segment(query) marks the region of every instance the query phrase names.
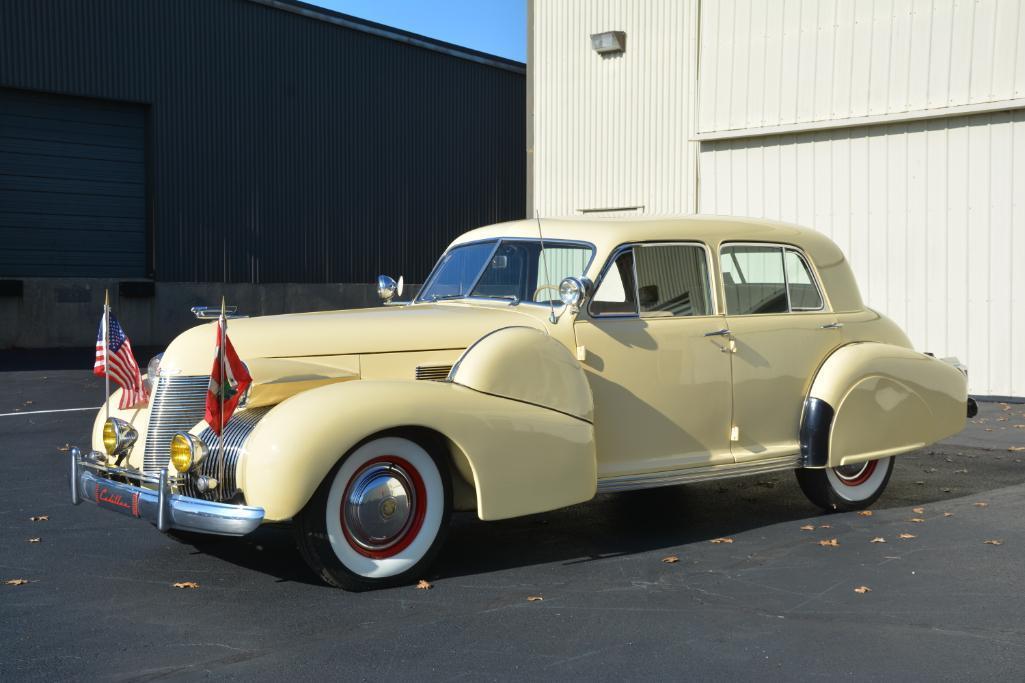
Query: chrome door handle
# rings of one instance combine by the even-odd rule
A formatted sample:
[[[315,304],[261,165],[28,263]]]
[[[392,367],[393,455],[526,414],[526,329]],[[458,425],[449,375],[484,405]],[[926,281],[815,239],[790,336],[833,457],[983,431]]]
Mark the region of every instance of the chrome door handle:
[[[705,337],[724,336],[729,336],[731,333],[730,329],[724,328],[716,331],[710,332],[704,334]]]
[[[830,323],[824,324],[819,327],[822,329],[839,329],[843,327],[843,323],[837,322]]]

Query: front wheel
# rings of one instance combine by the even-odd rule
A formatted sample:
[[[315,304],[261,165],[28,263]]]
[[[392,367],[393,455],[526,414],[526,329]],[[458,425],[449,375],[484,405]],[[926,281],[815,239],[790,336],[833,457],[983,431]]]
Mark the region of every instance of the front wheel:
[[[797,469],[796,474],[800,487],[811,502],[828,511],[851,511],[867,508],[881,495],[889,480],[894,466],[894,457],[889,457],[835,468],[817,469]]]
[[[295,520],[295,531],[300,552],[313,570],[327,583],[348,590],[358,591],[407,583],[420,577],[440,549],[451,508],[451,486],[446,459],[430,452],[415,442],[398,436],[384,436],[367,441],[352,451],[333,469]]]

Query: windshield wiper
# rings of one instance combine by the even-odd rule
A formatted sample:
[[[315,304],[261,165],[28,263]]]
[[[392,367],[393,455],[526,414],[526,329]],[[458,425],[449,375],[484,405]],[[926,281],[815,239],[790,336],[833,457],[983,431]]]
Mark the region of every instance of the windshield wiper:
[[[518,305],[520,301],[519,297],[515,295],[477,295],[478,297],[487,299],[506,300],[510,301],[510,305]]]
[[[454,299],[465,298],[466,295],[462,293],[455,294],[437,295],[433,295],[429,298],[432,302],[436,302],[440,300],[447,300]]]

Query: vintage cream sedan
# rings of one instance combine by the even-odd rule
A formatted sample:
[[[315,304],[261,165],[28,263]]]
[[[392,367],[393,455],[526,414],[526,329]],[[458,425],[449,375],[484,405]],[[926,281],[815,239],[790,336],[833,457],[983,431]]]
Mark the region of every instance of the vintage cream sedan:
[[[440,548],[451,510],[474,510],[482,521],[528,515],[590,500],[598,492],[615,492],[793,469],[809,500],[828,511],[867,507],[884,491],[895,457],[960,431],[975,405],[967,396],[965,368],[915,350],[897,325],[863,303],[847,260],[835,244],[818,232],[786,224],[719,216],[652,220],[543,220],[514,222],[476,229],[453,241],[414,300],[400,306],[231,320],[228,332],[255,381],[226,429],[223,482],[216,480],[220,451],[202,416],[216,332],[208,323],[181,334],[148,368],[153,395],[148,408],[97,415],[91,451],[71,451],[72,498],[149,520],[161,530],[241,536],[263,524],[291,521],[302,556],[326,583],[356,590],[417,580]],[[391,296],[393,283],[382,277],[382,296]]]

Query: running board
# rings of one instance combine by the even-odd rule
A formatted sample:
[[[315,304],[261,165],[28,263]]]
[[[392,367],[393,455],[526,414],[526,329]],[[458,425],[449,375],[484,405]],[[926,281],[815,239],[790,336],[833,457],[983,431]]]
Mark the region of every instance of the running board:
[[[632,475],[599,479],[597,483],[597,492],[602,493],[626,491],[708,481],[797,469],[802,465],[800,453],[761,461],[716,465],[637,475]]]

